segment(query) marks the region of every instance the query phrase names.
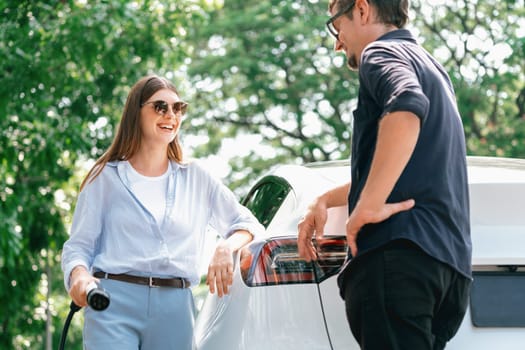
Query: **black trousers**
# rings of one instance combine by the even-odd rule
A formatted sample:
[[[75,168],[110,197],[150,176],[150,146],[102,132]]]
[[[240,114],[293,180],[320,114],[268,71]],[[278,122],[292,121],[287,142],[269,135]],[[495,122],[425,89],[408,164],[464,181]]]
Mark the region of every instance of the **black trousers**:
[[[436,260],[425,253],[416,245],[407,240],[396,240],[353,261],[339,276],[341,292],[345,300],[347,317],[352,333],[363,350],[433,350],[444,349],[446,344],[456,333],[462,321],[467,308],[471,281],[447,265]]]

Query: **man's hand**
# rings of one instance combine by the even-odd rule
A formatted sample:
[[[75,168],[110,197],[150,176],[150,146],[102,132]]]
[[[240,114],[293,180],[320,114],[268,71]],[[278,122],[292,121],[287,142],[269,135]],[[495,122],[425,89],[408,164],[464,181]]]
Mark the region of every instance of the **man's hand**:
[[[321,239],[324,234],[324,229],[327,219],[327,207],[324,201],[319,198],[313,203],[309,207],[305,215],[298,224],[298,240],[297,242],[299,255],[308,262],[317,259],[317,252],[312,240],[314,233],[315,233],[317,239]]]
[[[308,262],[312,260],[317,260],[317,252],[312,240],[314,234],[315,232],[316,239],[322,239],[324,235],[324,228],[327,221],[328,212],[328,208],[342,206],[347,204],[347,198],[350,187],[350,182],[334,188],[326,192],[317,198],[309,207],[305,215],[298,224],[298,243],[297,241],[299,255]]]
[[[371,223],[378,223],[387,219],[397,213],[411,209],[415,205],[415,201],[412,199],[411,199],[400,202],[383,204],[383,206],[376,210],[368,209],[360,203],[358,203],[346,221],[346,234],[348,247],[351,249],[352,256],[356,256],[358,251],[356,242],[360,229],[365,225]]]

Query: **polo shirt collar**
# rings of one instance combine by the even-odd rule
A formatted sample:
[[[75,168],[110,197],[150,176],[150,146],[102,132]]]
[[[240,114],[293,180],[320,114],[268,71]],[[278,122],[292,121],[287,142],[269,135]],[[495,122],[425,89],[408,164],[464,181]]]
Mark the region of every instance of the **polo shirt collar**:
[[[410,41],[416,44],[416,40],[409,30],[405,29],[398,29],[386,33],[381,36],[377,39],[378,41],[383,40],[403,40]]]

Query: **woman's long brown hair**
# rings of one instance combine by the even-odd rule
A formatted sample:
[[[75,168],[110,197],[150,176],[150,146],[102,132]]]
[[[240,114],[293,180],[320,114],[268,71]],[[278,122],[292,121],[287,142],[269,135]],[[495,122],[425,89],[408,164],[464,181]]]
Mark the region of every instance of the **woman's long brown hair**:
[[[112,143],[106,152],[97,160],[84,179],[80,187],[81,191],[87,183],[93,181],[101,172],[107,163],[113,161],[128,160],[139,150],[141,143],[140,116],[141,107],[142,103],[146,102],[153,94],[162,89],[168,89],[179,95],[174,85],[168,79],[154,75],[141,78],[132,88],[129,93],[117,131]],[[167,151],[168,159],[181,163],[183,158],[182,149],[177,135],[173,141],[168,146]]]

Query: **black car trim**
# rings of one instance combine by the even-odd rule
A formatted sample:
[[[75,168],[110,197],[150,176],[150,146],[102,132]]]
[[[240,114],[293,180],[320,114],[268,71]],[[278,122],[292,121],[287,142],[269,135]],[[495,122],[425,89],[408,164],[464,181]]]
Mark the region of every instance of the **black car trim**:
[[[510,268],[507,272],[500,271],[480,272],[474,271],[470,300],[470,309],[472,322],[475,327],[525,327],[525,272],[521,272],[514,268]]]

